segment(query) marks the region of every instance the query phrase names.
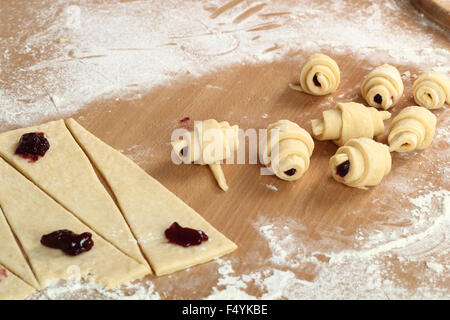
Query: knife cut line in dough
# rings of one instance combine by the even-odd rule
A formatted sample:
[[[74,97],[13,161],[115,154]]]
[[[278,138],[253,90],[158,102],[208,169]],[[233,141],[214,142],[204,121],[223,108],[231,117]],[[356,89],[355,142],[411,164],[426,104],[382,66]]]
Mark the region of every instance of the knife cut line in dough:
[[[0,155],[40,188],[78,218],[106,240],[140,263],[148,265],[120,211],[98,178],[88,158],[76,142],[62,120],[50,122],[33,127],[17,129],[0,134]],[[50,143],[50,148],[45,155],[35,162],[31,162],[15,154],[15,150],[22,135],[29,132],[43,132]]]
[[[40,289],[40,287],[17,241],[0,207],[0,263],[22,280],[37,289]]]
[[[328,56],[324,54],[316,53],[311,56],[306,62],[302,68],[299,79],[300,85],[289,84],[290,88],[295,90],[317,96],[324,95],[335,92],[340,82],[340,71],[336,62]]]
[[[121,209],[138,240],[144,253],[156,274],[161,275],[173,272],[198,264],[206,262],[235,250],[237,246],[212,226],[200,215],[131,160],[90,133],[73,119],[67,119],[66,123],[70,131],[101,173],[115,195]],[[183,226],[200,230],[206,233],[209,239],[198,246],[184,247],[170,243],[165,238],[164,232],[174,221]]]
[[[4,266],[0,264],[0,300],[21,300],[29,296],[35,289],[27,283],[18,277]]]
[[[80,276],[90,279],[108,288],[117,286],[125,282],[134,280],[149,273],[148,267],[131,258],[102,238],[46,194],[39,188],[1,158],[0,161],[0,204],[14,233],[18,239],[42,288],[44,288],[53,280],[70,278],[69,268],[78,267],[80,271]],[[89,251],[74,257],[66,255],[60,250],[49,248],[40,243],[41,236],[62,229],[68,229],[76,233],[90,232],[95,246]]]
[[[182,139],[171,142],[175,155],[185,162],[190,163],[196,163],[209,166],[218,184],[222,190],[227,191],[228,187],[220,162],[230,157],[234,151],[239,147],[239,138],[238,133],[239,127],[236,125],[231,126],[227,121],[218,122],[214,119],[209,119],[195,124],[193,131],[185,133]]]
[[[334,109],[324,111],[321,119],[315,119],[311,120],[312,131],[315,138],[319,140],[333,140],[334,143],[340,146],[344,144],[350,139],[363,137],[372,138],[384,133],[384,125],[383,121],[390,118],[391,114],[387,111],[379,111],[372,107],[367,107],[361,104],[352,102],[346,103],[338,103]]]
[[[371,107],[380,108],[386,110],[395,105],[403,94],[404,88],[400,73],[395,67],[388,64],[384,64],[373,69],[370,73],[366,75],[361,85],[361,92],[362,96]]]

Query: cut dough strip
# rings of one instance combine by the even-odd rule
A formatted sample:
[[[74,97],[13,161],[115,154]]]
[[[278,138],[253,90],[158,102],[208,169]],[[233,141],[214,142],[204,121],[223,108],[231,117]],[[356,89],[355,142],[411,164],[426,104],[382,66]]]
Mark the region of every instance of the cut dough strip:
[[[120,211],[98,178],[89,160],[78,145],[66,127],[63,120],[57,120],[34,127],[18,129],[0,134],[0,155],[15,167],[38,186],[72,213],[103,237],[125,253],[140,263],[147,264],[136,242]],[[44,156],[33,163],[15,154],[15,150],[21,136],[29,132],[43,132],[50,143],[50,148]]]
[[[34,290],[34,288],[16,276],[11,272],[3,265],[0,264],[0,300],[20,300],[25,298],[29,296]]]
[[[208,261],[233,251],[237,248],[235,244],[215,229],[197,213],[127,157],[106,144],[86,130],[73,119],[67,119],[66,124],[78,142],[99,170],[109,185],[115,196],[144,253],[156,274],[161,275],[177,271],[193,265]],[[170,243],[165,238],[164,232],[173,222],[177,222],[182,226],[202,230],[208,235],[209,239],[198,246],[184,247]]]
[[[384,176],[390,173],[392,161],[388,146],[368,138],[364,138],[352,139],[346,142],[345,145],[339,148],[334,156],[329,160],[329,168],[334,179],[339,182],[351,187],[355,187],[365,189],[366,187],[378,185]]]
[[[269,125],[267,129],[267,142],[266,147],[263,153],[264,164],[271,167],[272,171],[281,179],[289,181],[293,181],[299,179],[309,167],[310,161],[310,157],[314,148],[314,144],[313,140],[307,131],[302,128],[295,123],[288,120],[280,120]]]
[[[224,160],[230,157],[234,151],[238,148],[239,143],[238,134],[238,125],[231,126],[227,121],[219,122],[213,119],[209,119],[195,125],[194,130],[186,133],[182,139],[171,142],[175,154],[182,160],[188,163],[196,163],[209,166],[218,184],[222,190],[227,191],[228,187],[224,174],[220,165],[220,161]]]
[[[311,120],[313,135],[317,140],[333,140],[336,144],[340,146],[344,144],[350,139],[364,137],[371,138],[384,133],[384,125],[383,121],[390,118],[391,114],[386,111],[379,111],[374,108],[365,106],[361,104],[353,102],[347,103],[338,103],[335,109],[328,110],[323,112],[322,119],[317,119]]]
[[[394,67],[388,64],[384,64],[372,70],[364,79],[361,85],[361,92],[363,97],[371,107],[381,108],[386,110],[395,105],[403,94],[404,86],[399,71]]]
[[[108,288],[117,286],[125,282],[134,280],[149,273],[148,268],[129,257],[104,240],[57,203],[3,160],[0,158],[0,203],[13,231],[20,243],[42,288],[46,287],[53,280],[70,278],[71,274],[67,272],[73,268],[79,268],[81,277],[86,277]],[[62,229],[68,229],[76,233],[90,232],[95,246],[89,251],[74,257],[66,255],[60,250],[45,247],[40,242],[41,236]]]
[[[445,75],[441,73],[433,71],[429,71],[421,74],[416,80],[413,85],[413,91],[414,99],[418,105],[425,107],[429,109],[437,109],[442,107],[445,102],[450,105],[450,79]]]
[[[7,268],[12,272],[30,285],[37,289],[41,288],[40,287],[21,250],[4,216],[3,212],[0,207],[0,263]]]
[[[390,151],[407,152],[415,150],[422,150],[430,146],[435,133],[436,121],[436,116],[425,107],[411,106],[403,109],[392,121],[389,130],[388,142],[390,146]]]
[[[299,80],[300,85],[289,84],[289,88],[302,92],[317,96],[324,95],[335,92],[340,82],[340,71],[338,65],[333,59],[326,55],[318,53],[316,53],[309,58],[302,68]]]

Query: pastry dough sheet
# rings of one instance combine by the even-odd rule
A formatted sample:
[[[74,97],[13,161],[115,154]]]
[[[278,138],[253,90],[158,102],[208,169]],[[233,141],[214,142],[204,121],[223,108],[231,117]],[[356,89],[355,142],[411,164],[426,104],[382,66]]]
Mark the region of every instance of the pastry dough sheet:
[[[157,275],[163,275],[214,259],[235,250],[237,246],[212,226],[196,212],[180,199],[128,158],[93,135],[72,119],[67,119],[66,123],[69,129],[91,160],[102,174],[113,192],[146,257]],[[209,239],[198,246],[184,247],[169,243],[165,237],[164,232],[173,222],[177,222],[182,226],[202,230],[208,235]]]

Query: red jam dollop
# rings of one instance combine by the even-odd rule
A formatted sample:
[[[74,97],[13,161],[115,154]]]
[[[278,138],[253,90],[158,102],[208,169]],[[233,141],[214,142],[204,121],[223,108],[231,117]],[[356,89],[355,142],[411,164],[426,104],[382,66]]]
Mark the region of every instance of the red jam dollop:
[[[175,221],[169,228],[165,230],[165,235],[169,242],[180,245],[180,246],[187,247],[195,245],[200,245],[203,241],[207,241],[208,237],[203,231],[189,228],[182,227]]]
[[[45,137],[43,132],[33,132],[27,133],[22,135],[20,139],[17,147],[15,152],[16,154],[33,162],[38,161],[39,157],[43,157],[50,147],[50,145],[48,141]]]
[[[41,240],[41,244],[50,248],[61,249],[65,253],[72,256],[75,256],[87,251],[91,250],[94,244],[91,233],[87,232],[78,235],[73,232],[69,230],[59,230],[43,236],[42,236]]]

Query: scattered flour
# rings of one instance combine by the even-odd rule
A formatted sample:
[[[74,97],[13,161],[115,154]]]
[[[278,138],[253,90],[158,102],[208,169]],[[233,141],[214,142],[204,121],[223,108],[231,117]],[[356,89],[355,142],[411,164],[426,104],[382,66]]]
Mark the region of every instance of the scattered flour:
[[[44,290],[34,293],[29,299],[40,300],[55,300],[68,299],[79,300],[90,299],[115,300],[158,300],[162,297],[156,292],[154,292],[154,284],[150,281],[140,282],[136,284],[131,283],[127,283],[113,290],[107,290],[102,286],[94,283],[76,279],[71,279],[66,281],[64,280],[55,281]]]
[[[76,5],[64,0],[47,0],[30,4],[28,10],[15,10],[13,1],[0,8],[8,18],[0,20],[0,27],[5,31],[0,41],[0,128],[15,125],[28,125],[50,117],[71,115],[92,100],[119,96],[125,99],[138,99],[144,91],[159,85],[165,85],[186,75],[201,76],[234,64],[266,63],[280,59],[295,51],[310,52],[330,49],[337,55],[354,55],[361,59],[368,59],[375,63],[388,62],[402,64],[415,64],[421,68],[433,68],[442,72],[449,72],[450,51],[439,46],[427,30],[431,28],[446,37],[446,33],[411,9],[409,1],[375,0],[361,6],[360,2],[346,1],[322,1],[297,0],[295,7],[290,0],[272,2],[253,14],[244,14],[252,5],[252,1],[241,1],[225,10],[219,9],[225,4],[222,0],[196,1],[108,1],[80,2]],[[13,18],[22,23],[20,28],[8,28]],[[210,85],[211,89],[221,89]]]
[[[245,275],[235,275],[232,266],[232,260],[217,260],[221,277],[211,293],[206,299],[380,299],[448,299],[450,295],[450,276],[443,271],[448,268],[449,262],[448,256],[450,245],[449,241],[442,241],[437,247],[434,240],[443,236],[447,239],[450,235],[450,192],[441,190],[411,199],[419,214],[426,215],[430,209],[430,199],[437,200],[440,208],[438,218],[429,219],[428,224],[422,232],[416,233],[414,223],[412,224],[409,236],[382,244],[372,243],[370,238],[360,240],[370,242],[365,246],[372,248],[365,250],[337,250],[331,241],[327,247],[323,242],[306,237],[293,237],[292,221],[262,218],[255,226],[267,243],[273,254],[265,267]],[[419,277],[412,285],[405,277],[405,269],[421,267]],[[258,296],[247,294],[247,288],[251,285],[259,290]],[[302,269],[310,274],[304,279],[295,273]],[[436,252],[442,261],[436,263]],[[302,227],[296,226],[295,231]],[[418,219],[414,214],[412,219]]]

